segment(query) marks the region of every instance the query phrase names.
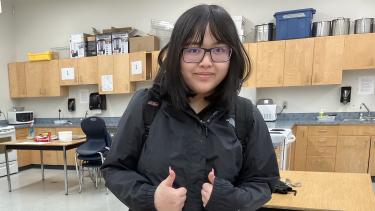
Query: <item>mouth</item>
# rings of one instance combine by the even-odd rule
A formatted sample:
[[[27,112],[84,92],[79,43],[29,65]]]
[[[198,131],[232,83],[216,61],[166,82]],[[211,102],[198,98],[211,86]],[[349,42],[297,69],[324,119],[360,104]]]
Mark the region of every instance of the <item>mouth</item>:
[[[195,76],[201,79],[208,79],[214,77],[214,74],[210,72],[198,72],[193,74],[195,75]]]

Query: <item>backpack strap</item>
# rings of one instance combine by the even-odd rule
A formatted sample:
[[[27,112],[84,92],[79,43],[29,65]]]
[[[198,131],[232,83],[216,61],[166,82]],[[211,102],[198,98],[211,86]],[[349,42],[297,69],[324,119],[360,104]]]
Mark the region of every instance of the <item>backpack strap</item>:
[[[142,136],[142,147],[149,134],[150,127],[161,105],[160,91],[160,87],[156,84],[154,84],[151,89],[147,90],[148,92],[148,98],[146,102],[143,107],[143,118],[144,126],[145,130]]]
[[[247,143],[246,139],[249,133],[249,128],[252,128],[253,122],[253,105],[250,100],[247,99],[239,96],[238,95],[235,101],[235,129],[237,137],[240,141],[242,145],[242,149],[244,153],[247,147]]]

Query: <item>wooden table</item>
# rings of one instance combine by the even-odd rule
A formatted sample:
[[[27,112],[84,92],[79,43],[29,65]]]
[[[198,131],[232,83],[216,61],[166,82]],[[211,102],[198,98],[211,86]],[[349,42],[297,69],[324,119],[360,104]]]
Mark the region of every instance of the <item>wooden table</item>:
[[[300,182],[302,186],[293,188],[297,190],[296,197],[292,194],[283,195],[281,194],[273,194],[271,200],[263,207],[270,208],[300,210],[364,210],[366,211],[375,210],[375,195],[372,189],[372,184],[370,174],[327,172],[315,172],[293,171],[284,171],[280,173],[282,178],[287,178],[294,182]]]
[[[77,147],[85,142],[85,139],[81,139],[79,140],[74,140],[67,142],[58,141],[44,142],[35,142],[31,140],[22,140],[12,141],[0,143],[0,146],[4,146],[5,150],[6,168],[7,172],[8,188],[10,193],[12,191],[11,184],[9,167],[8,158],[8,150],[16,149],[21,150],[40,150],[41,164],[42,176],[42,180],[44,180],[44,172],[43,155],[42,151],[47,150],[56,150],[63,151],[64,164],[65,182],[65,195],[68,195],[68,191],[67,168],[67,156],[66,151]]]

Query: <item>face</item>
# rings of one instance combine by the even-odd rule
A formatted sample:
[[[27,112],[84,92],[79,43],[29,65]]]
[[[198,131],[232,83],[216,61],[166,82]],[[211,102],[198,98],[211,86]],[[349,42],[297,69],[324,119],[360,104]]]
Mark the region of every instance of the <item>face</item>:
[[[189,87],[192,90],[199,96],[204,97],[210,95],[226,76],[228,72],[229,68],[230,61],[220,62],[216,62],[212,61],[211,57],[210,52],[206,52],[203,58],[200,62],[196,63],[186,63],[182,57],[180,61],[182,75],[185,82]],[[203,42],[201,47],[196,44],[192,44],[184,47],[186,48],[193,47],[207,48],[208,49],[218,47],[227,47],[227,45],[218,42],[213,36],[210,31],[209,26],[207,26],[205,32]]]

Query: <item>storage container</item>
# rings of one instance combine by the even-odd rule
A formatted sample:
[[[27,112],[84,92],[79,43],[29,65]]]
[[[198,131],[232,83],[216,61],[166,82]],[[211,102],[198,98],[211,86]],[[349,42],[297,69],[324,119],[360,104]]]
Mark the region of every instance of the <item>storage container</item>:
[[[331,34],[331,21],[320,21],[318,22],[314,22],[312,28],[312,36],[315,37],[330,36]]]
[[[292,39],[301,38],[311,37],[311,26],[313,15],[317,11],[312,8],[306,8],[308,9],[303,9],[287,11],[278,12],[273,15],[276,19],[276,40]]]
[[[58,57],[56,53],[51,51],[45,51],[47,52],[37,53],[33,53],[29,52],[28,55],[29,62],[30,61],[39,61],[50,60],[57,59],[57,57]]]
[[[332,20],[332,35],[345,35],[349,34],[350,28],[350,19],[348,18],[339,17],[339,18]]]
[[[59,132],[58,133],[58,138],[60,141],[67,142],[72,141],[72,131],[61,131]]]
[[[373,32],[373,28],[374,18],[361,18],[363,19],[359,19],[355,20],[355,28],[354,33],[356,34],[369,33]]]

